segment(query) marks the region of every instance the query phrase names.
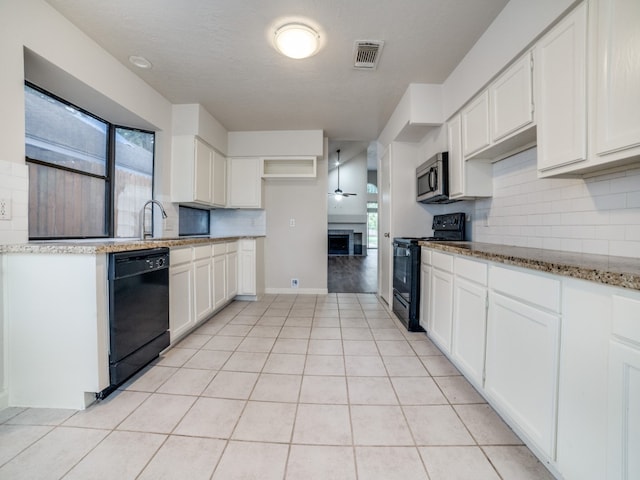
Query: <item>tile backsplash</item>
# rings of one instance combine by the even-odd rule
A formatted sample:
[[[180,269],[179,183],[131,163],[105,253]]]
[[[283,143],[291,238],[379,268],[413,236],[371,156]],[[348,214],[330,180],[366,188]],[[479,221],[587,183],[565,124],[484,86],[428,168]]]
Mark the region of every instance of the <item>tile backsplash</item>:
[[[533,148],[493,164],[493,198],[476,200],[472,228],[474,241],[587,253],[634,257],[640,256],[640,164],[632,165],[626,169],[581,179],[538,179],[536,165],[536,149]]]
[[[0,243],[4,244],[19,243],[27,242],[28,236],[28,167],[24,164],[0,160],[0,199],[7,200],[10,208],[10,214],[11,218],[7,220],[0,220]]]
[[[251,236],[256,235],[258,236],[266,234],[266,210],[238,209],[215,209],[210,211],[210,232],[212,237],[229,236]]]

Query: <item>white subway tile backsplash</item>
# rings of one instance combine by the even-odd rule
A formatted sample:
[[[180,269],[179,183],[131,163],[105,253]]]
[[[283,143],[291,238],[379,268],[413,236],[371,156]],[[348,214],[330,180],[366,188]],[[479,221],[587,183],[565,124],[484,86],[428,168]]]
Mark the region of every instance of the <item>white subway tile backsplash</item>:
[[[583,178],[537,179],[536,152],[534,148],[493,164],[493,197],[476,201],[472,228],[473,240],[477,241],[588,253],[638,257],[640,253],[640,165]]]

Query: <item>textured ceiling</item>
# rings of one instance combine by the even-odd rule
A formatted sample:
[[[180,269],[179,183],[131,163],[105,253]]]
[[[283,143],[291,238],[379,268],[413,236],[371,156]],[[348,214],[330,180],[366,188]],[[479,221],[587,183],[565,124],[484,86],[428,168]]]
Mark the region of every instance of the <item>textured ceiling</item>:
[[[147,0],[47,0],[52,6],[173,103],[200,103],[230,131],[293,129],[322,129],[331,140],[370,141],[378,137],[409,83],[442,83],[505,5],[506,0]],[[323,43],[321,51],[313,57],[303,60],[287,59],[273,49],[270,41],[276,26],[294,19],[305,20],[320,30]],[[381,40],[385,42],[378,69],[374,71],[358,71],[353,68],[353,49],[355,40]],[[142,55],[153,63],[152,70],[140,70],[128,63],[129,55]]]

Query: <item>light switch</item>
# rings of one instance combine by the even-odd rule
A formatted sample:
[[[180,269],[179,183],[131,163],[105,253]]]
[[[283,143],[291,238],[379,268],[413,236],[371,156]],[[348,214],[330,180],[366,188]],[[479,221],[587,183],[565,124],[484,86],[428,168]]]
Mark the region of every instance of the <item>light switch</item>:
[[[291,227],[295,227],[296,225],[296,223],[295,218],[291,218],[289,222],[289,226]]]

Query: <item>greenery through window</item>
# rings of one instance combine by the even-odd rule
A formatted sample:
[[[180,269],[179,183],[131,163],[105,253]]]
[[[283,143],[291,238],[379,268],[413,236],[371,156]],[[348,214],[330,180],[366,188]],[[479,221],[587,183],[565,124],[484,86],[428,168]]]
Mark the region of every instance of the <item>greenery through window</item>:
[[[31,239],[112,237],[129,237],[138,235],[139,213],[145,201],[152,198],[154,155],[154,133],[113,125],[30,84],[25,84],[26,154],[29,171],[29,235]]]

